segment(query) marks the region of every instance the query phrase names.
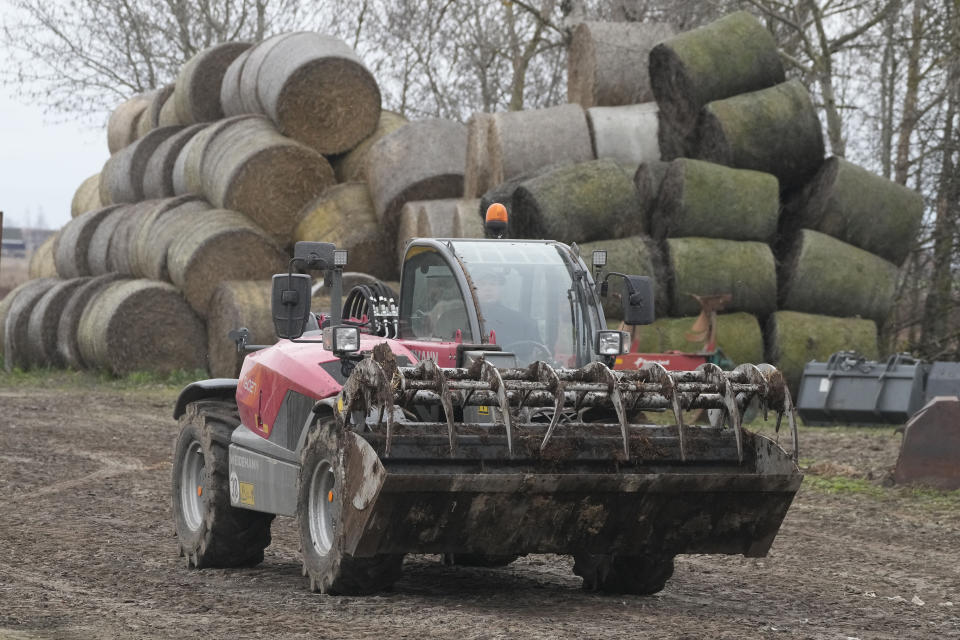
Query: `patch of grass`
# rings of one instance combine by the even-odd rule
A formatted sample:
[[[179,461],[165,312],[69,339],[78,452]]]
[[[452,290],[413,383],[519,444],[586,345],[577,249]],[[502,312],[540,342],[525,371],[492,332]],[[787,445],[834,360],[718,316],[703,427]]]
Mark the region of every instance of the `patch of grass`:
[[[874,498],[883,498],[886,492],[883,488],[863,479],[840,476],[820,476],[807,473],[804,478],[803,486],[816,491],[833,494],[862,495]]]
[[[4,370],[0,359],[0,387],[12,387],[41,386],[47,388],[101,388],[105,390],[138,390],[153,389],[167,391],[181,388],[192,382],[208,378],[207,372],[203,370],[186,371],[178,370],[165,375],[154,372],[136,372],[123,376],[117,377],[103,371],[77,371],[66,369],[41,368],[26,370],[16,368],[9,372]]]
[[[960,490],[944,491],[928,487],[906,486],[883,487],[865,479],[842,476],[824,476],[806,473],[802,487],[808,490],[829,494],[862,497],[883,501],[903,500],[936,510],[960,511]]]

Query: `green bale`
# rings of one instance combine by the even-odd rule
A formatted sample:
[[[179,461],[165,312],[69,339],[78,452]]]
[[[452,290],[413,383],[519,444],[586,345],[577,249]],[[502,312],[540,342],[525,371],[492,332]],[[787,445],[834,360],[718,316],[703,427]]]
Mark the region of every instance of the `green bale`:
[[[654,238],[695,236],[770,242],[776,234],[779,211],[779,187],[777,179],[772,175],[755,171],[735,169],[703,161],[682,158],[673,161],[666,172],[660,188],[658,201],[651,219],[651,230]]]
[[[780,276],[780,309],[842,317],[860,316],[882,324],[892,310],[898,268],[894,264],[868,252],[816,231],[802,229],[782,264]]]
[[[668,293],[670,298],[670,316],[694,315],[700,313],[700,305],[692,296],[731,294],[732,298],[724,309],[729,312],[742,311],[764,318],[776,309],[777,293],[777,282],[775,262],[769,246],[763,243],[699,237],[667,239],[667,263],[671,277]]]
[[[639,164],[634,174],[634,184],[644,219],[645,228],[650,229],[652,221],[663,180],[670,165],[669,162],[654,161]]]
[[[604,159],[580,163],[559,168],[526,181],[519,186],[513,195],[513,207],[510,224],[512,237],[529,238],[545,238],[566,242],[587,242],[604,238],[629,236],[644,233],[643,216],[632,178],[616,161]]]
[[[792,227],[815,229],[882,257],[896,264],[902,264],[915,243],[923,214],[923,198],[918,192],[874,174],[842,158],[830,157],[815,176],[786,208],[789,223]]]
[[[718,346],[728,358],[737,364],[762,362],[764,358],[764,347],[763,336],[760,325],[755,316],[747,313],[739,312],[717,315],[716,333]],[[657,319],[652,325],[636,327],[633,332],[634,350],[640,353],[662,353],[668,351],[696,352],[703,348],[703,341],[693,339],[692,328],[697,316],[676,318],[666,317]]]
[[[602,240],[579,245],[580,253],[587,265],[591,264],[593,250],[605,250],[607,254],[606,271],[614,271],[630,275],[651,276],[654,285],[655,311],[657,315],[666,314],[668,307],[667,282],[666,272],[661,253],[654,242],[647,236],[639,235],[620,239]],[[621,300],[622,280],[618,278],[611,278],[608,296],[602,300],[606,319],[623,319],[623,313]]]
[[[826,361],[832,353],[843,350],[854,350],[873,360],[878,358],[877,327],[873,320],[857,318],[840,318],[781,310],[771,315],[765,328],[766,360],[782,371],[787,381],[792,395],[796,398],[805,364],[812,360]]]
[[[783,190],[799,187],[809,181],[823,163],[824,147],[821,126],[807,89],[796,79],[772,87],[709,103],[704,107],[697,131],[699,141],[698,158],[737,168],[768,172],[777,177]]]

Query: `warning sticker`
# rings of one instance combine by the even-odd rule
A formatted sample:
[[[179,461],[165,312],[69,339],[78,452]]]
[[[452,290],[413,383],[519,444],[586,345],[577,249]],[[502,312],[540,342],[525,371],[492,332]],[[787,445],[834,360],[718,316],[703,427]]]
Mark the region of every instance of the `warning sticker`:
[[[821,378],[819,385],[819,393],[825,393],[829,392],[831,381],[827,378]]]
[[[480,415],[489,415],[489,406],[483,405],[477,407],[479,416]]]
[[[239,504],[250,506],[255,506],[254,493],[254,483],[238,482],[239,500]]]
[[[229,482],[230,493],[231,503],[235,504],[239,502],[240,493],[239,492],[239,481],[236,472],[232,472],[230,475]]]

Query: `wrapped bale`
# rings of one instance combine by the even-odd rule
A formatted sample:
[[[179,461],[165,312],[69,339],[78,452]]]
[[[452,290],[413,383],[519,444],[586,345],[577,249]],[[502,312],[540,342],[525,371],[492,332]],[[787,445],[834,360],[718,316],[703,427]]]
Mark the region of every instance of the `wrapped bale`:
[[[348,265],[350,269],[368,273],[380,278],[389,279],[396,277],[397,269],[393,241],[389,234],[390,230],[378,223],[369,192],[364,183],[344,183],[330,188],[303,208],[293,234],[294,241],[313,241],[332,242],[339,248],[348,250]]]
[[[668,288],[671,316],[697,315],[700,311],[700,305],[692,296],[731,294],[733,298],[724,309],[728,312],[742,311],[764,318],[776,309],[777,295],[777,279],[774,258],[769,246],[763,243],[696,237],[671,238],[666,241],[667,252],[666,263],[670,277]]]
[[[79,370],[93,365],[84,361],[80,352],[77,334],[81,317],[88,304],[109,284],[123,278],[120,274],[110,273],[99,276],[85,278],[83,283],[72,293],[61,313],[57,325],[56,341],[57,355],[64,365],[75,370]]]
[[[78,326],[78,342],[82,359],[91,366],[109,371],[116,375],[123,375],[138,371],[165,373],[183,369],[188,370],[206,368],[206,334],[203,323],[172,285],[146,280],[121,280],[109,284],[87,304]]]
[[[794,189],[809,181],[823,163],[824,149],[821,126],[807,90],[798,80],[792,80],[773,87],[709,103],[705,106],[698,126],[699,158],[733,167],[767,172],[777,176],[782,190]]]
[[[167,264],[169,247],[178,238],[189,232],[194,221],[212,208],[207,202],[198,196],[186,195],[164,200],[142,219],[133,241],[134,264],[133,269],[136,275],[156,280],[170,281],[170,277]]]
[[[150,199],[167,198],[176,195],[173,180],[173,170],[180,153],[188,142],[208,125],[205,124],[196,124],[187,127],[172,135],[158,145],[148,160],[144,172],[142,189],[144,197]]]
[[[220,88],[220,102],[225,118],[245,113],[241,93],[240,81],[244,66],[253,47],[241,52],[229,65],[224,73]]]
[[[28,265],[28,277],[32,279],[57,277],[57,270],[55,260],[55,255],[59,242],[59,233],[55,233],[49,237],[35,249],[31,255]]]
[[[98,227],[111,212],[123,205],[112,205],[85,213],[71,220],[60,230],[60,240],[54,253],[55,267],[58,275],[65,279],[74,278],[91,274],[88,258],[90,244]]]
[[[217,207],[237,211],[247,215],[283,246],[289,242],[299,214],[305,205],[322,193],[325,188],[335,183],[333,172],[327,160],[314,150],[279,134],[265,117],[240,117],[232,124],[219,130],[210,138],[202,160],[202,170],[204,191],[209,201]]]
[[[843,350],[854,350],[874,361],[878,357],[877,328],[873,320],[857,318],[840,318],[781,310],[772,314],[766,326],[766,360],[781,370],[787,380],[792,396],[796,398],[805,364],[812,360],[826,361],[832,353]]]
[[[870,252],[898,265],[903,263],[913,246],[919,230],[923,213],[923,198],[916,191],[876,175],[842,158],[832,156],[823,165],[811,181],[786,208],[789,226],[814,229]]]
[[[91,235],[86,254],[87,258],[88,272],[81,275],[100,275],[110,272],[109,262],[110,246],[115,231],[129,211],[132,205],[128,204],[112,208],[99,222]]]
[[[75,218],[81,214],[101,208],[103,206],[100,199],[99,185],[100,183],[100,174],[99,172],[83,181],[74,194],[71,204],[71,217]]]
[[[670,162],[654,161],[639,164],[634,176],[634,185],[646,229],[652,228],[652,221],[664,176],[670,166]]]
[[[245,353],[238,353],[235,342],[228,337],[228,332],[244,327],[250,331],[249,344],[269,345],[276,342],[271,307],[272,281],[231,281],[220,282],[211,299],[210,314],[207,320],[207,337],[210,373],[213,377],[234,378],[238,377]]]
[[[182,129],[179,127],[163,127],[149,132],[147,135],[126,147],[110,157],[105,164],[101,173],[100,196],[102,202],[113,204],[137,202],[144,199],[143,186],[144,176],[149,159],[161,143]]]
[[[565,242],[587,242],[604,238],[636,235],[644,232],[644,224],[631,174],[627,174],[619,164],[611,160],[595,160],[558,168],[522,183],[514,193],[510,223],[510,236],[521,238],[545,238]]]
[[[161,124],[160,120],[163,107],[166,105],[167,101],[171,99],[175,89],[175,84],[168,84],[152,92],[151,100],[143,116],[150,124],[150,129],[154,129],[164,126],[184,124],[178,121],[167,124]]]
[[[402,265],[406,250],[407,245],[409,241],[419,236],[420,222],[423,201],[414,201],[404,204],[398,216],[398,222],[395,245],[397,256],[397,265]]]
[[[139,118],[149,105],[149,100],[142,95],[137,95],[120,104],[110,115],[107,126],[108,146],[110,153],[114,154],[129,145],[136,139],[138,128]]]
[[[514,209],[513,196],[520,185],[529,180],[563,167],[570,167],[572,163],[567,162],[543,166],[500,183],[492,187],[481,195],[478,213],[481,221],[484,222],[486,211],[492,203],[502,203],[511,215]]]
[[[230,210],[210,210],[195,218],[182,235],[171,244],[168,251],[168,268],[171,279],[183,293],[184,298],[202,318],[208,317],[208,306],[214,290],[225,275],[233,279],[266,279],[287,268],[288,257],[266,234],[244,215]]]
[[[31,279],[21,284],[8,293],[0,302],[0,347],[4,362],[5,370],[10,371],[16,367],[22,367],[26,357],[26,332],[29,320],[29,314],[35,304],[46,291],[58,281],[54,278]]]
[[[242,53],[250,48],[251,44],[243,42],[226,42],[209,47],[197,53],[183,65],[177,78],[174,94],[175,106],[178,119],[182,124],[190,124],[214,121],[225,117],[221,104],[221,87],[225,73],[230,64]]]
[[[119,216],[107,247],[106,266],[108,272],[116,272],[129,277],[135,275],[134,263],[139,258],[135,254],[137,249],[135,242],[137,233],[143,221],[161,202],[156,200],[149,200],[130,205],[122,216]]]
[[[648,22],[582,22],[573,30],[568,57],[568,103],[578,103],[584,107],[626,105],[651,101],[653,97],[648,70],[648,59],[651,51],[660,41],[673,35],[676,31],[669,24]]]
[[[202,169],[204,156],[211,139],[223,130],[245,119],[257,117],[250,115],[241,115],[210,124],[190,137],[182,148],[175,161],[172,173],[172,180],[174,192],[176,196],[189,194],[204,195],[203,173]]]
[[[667,279],[663,257],[657,246],[648,236],[639,235],[625,238],[584,243],[579,245],[580,255],[589,267],[591,263],[593,250],[605,250],[607,254],[607,270],[633,275],[651,276],[654,287],[655,312],[657,316],[665,315],[669,306]],[[604,311],[607,318],[623,319],[623,313],[621,296],[622,284],[617,280],[612,280],[607,297],[602,300]]]
[[[661,156],[659,145],[659,115],[656,103],[645,103],[613,107],[594,107],[587,110],[587,117],[593,151],[596,158],[610,158],[625,163],[641,163],[659,160]]]
[[[898,267],[894,264],[868,252],[816,231],[802,229],[782,263],[780,277],[780,309],[841,317],[861,316],[882,325],[893,307]]]
[[[747,12],[739,11],[702,27],[668,38],[650,50],[649,61],[650,83],[657,102],[667,119],[674,123],[681,132],[689,132],[695,127],[701,107],[710,102],[765,88],[784,82],[785,76],[773,36],[759,21]]]
[[[407,119],[393,111],[383,110],[380,115],[376,129],[368,136],[349,151],[330,160],[338,182],[353,182],[366,181],[366,159],[370,149],[377,141],[393,132],[408,123]]]
[[[722,352],[735,363],[759,363],[764,361],[764,340],[760,325],[756,317],[750,314],[740,312],[718,314],[716,327],[717,343]],[[671,350],[688,352],[701,350],[703,345],[702,341],[691,341],[689,337],[696,317],[673,318],[665,317],[656,320],[652,325],[636,327],[632,333],[634,344],[632,350],[641,353],[661,353]]]
[[[450,120],[428,119],[407,124],[372,144],[367,156],[367,178],[375,212],[379,221],[395,229],[397,214],[407,201],[458,197],[462,195],[466,153],[466,126]]]
[[[284,134],[323,154],[336,154],[350,150],[375,130],[381,115],[381,94],[375,79],[351,47],[337,37],[307,31],[281,39],[264,56],[257,78],[257,92],[264,111]]]
[[[59,322],[67,304],[79,287],[93,278],[86,276],[83,277],[57,281],[37,301],[30,314],[27,327],[26,342],[27,359],[30,365],[36,367],[62,367],[65,363],[57,348]]]
[[[458,202],[453,228],[453,236],[460,238],[481,238],[485,237],[484,219],[477,215],[480,203],[479,199],[460,199]]]
[[[417,231],[420,237],[448,238],[453,237],[456,217],[462,200],[458,198],[420,201],[421,211],[418,221],[418,227]]]
[[[464,196],[468,198],[480,196],[495,186],[492,182],[490,169],[489,144],[493,121],[493,115],[485,112],[476,112],[469,119],[467,123],[467,152],[464,179]]]
[[[595,159],[584,109],[575,103],[542,109],[500,113],[494,114],[488,144],[491,183],[495,185],[547,165],[566,162],[577,163]]]
[[[771,242],[776,234],[780,206],[778,181],[773,175],[756,171],[735,169],[703,161],[682,158],[672,161],[664,176],[651,220],[651,230],[654,238],[695,236]]]

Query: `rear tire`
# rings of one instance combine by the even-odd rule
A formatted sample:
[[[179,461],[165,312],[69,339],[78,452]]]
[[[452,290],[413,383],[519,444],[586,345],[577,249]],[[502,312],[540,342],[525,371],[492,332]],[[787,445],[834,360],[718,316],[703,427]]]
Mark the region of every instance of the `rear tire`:
[[[342,447],[331,421],[319,425],[312,431],[302,452],[297,504],[298,522],[304,576],[308,578],[310,591],[328,594],[351,595],[365,595],[389,588],[401,575],[403,554],[383,554],[368,558],[352,557],[344,551],[342,512],[346,497],[340,488],[345,486],[345,474],[341,452]]]
[[[583,577],[583,590],[615,594],[651,595],[662,590],[674,571],[674,557],[647,555],[632,556],[583,553],[574,555],[574,574]]]
[[[186,412],[180,419],[181,431],[174,444],[172,479],[172,504],[180,552],[190,568],[229,567],[250,567],[262,562],[265,549],[271,542],[270,528],[274,515],[232,507],[230,499],[228,449],[232,432],[240,423],[235,403],[227,400],[203,400],[187,404]]]

